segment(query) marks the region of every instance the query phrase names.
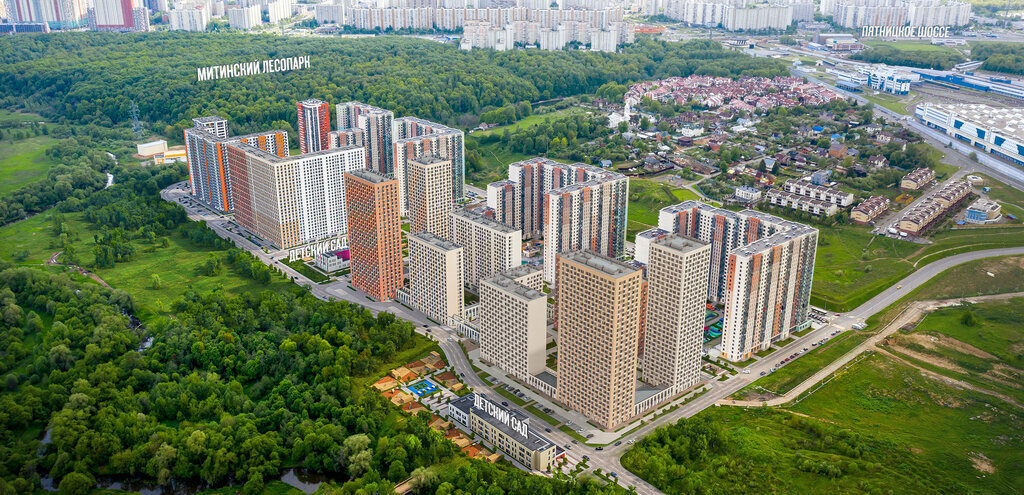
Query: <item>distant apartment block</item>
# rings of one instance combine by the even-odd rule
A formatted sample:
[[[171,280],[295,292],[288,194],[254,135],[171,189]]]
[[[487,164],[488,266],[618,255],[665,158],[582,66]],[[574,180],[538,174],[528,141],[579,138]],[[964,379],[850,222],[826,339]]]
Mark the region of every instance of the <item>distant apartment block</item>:
[[[488,184],[488,207],[493,210],[495,218],[521,231],[524,239],[544,235],[545,279],[551,282],[554,278],[556,254],[568,251],[589,249],[611,257],[620,257],[624,251],[626,215],[628,196],[628,179],[623,175],[585,164],[562,164],[546,158],[535,158],[509,165],[509,180]]]
[[[816,185],[804,180],[787,180],[783,186],[783,190],[787,192],[800,195],[834,204],[840,207],[846,207],[851,205],[854,199],[854,195],[849,193],[821,185]]]
[[[227,162],[225,146],[231,143],[242,142],[278,156],[288,156],[288,137],[286,131],[278,130],[263,132],[240,136],[228,137],[227,121],[217,115],[193,119],[194,127],[184,130],[185,153],[188,166],[190,190],[193,197],[211,208],[220,212],[234,211],[234,200],[232,190],[232,175]]]
[[[227,162],[231,174],[236,222],[278,247],[286,249],[347,232],[347,220],[344,175],[363,168],[363,149],[355,146],[289,156],[279,156],[244,143],[227,144]]]
[[[427,231],[443,239],[452,240],[450,215],[453,209],[453,202],[451,194],[451,162],[432,155],[424,155],[409,162],[409,207],[410,233]]]
[[[793,193],[773,189],[768,191],[766,199],[770,205],[788,208],[800,211],[805,211],[818,216],[828,217],[837,214],[839,210],[838,206],[832,203]]]
[[[315,99],[309,99],[297,103],[298,129],[301,153],[313,153],[329,149],[328,134],[330,130],[329,113],[328,103]]]
[[[409,186],[409,161],[427,155],[432,155],[449,161],[450,173],[450,196],[453,201],[463,198],[465,194],[465,144],[463,131],[425,120],[412,117],[404,117],[394,121],[393,130],[394,142],[393,146],[394,176],[400,179],[400,195],[405,213],[410,207],[410,200],[406,193]]]
[[[417,232],[409,235],[409,293],[415,309],[419,310],[438,323],[448,325],[463,315],[464,304],[463,259],[464,251],[462,247],[428,232]]]
[[[99,31],[142,32],[148,31],[150,26],[148,9],[138,0],[94,0],[91,7],[87,11],[88,26],[90,30]]]
[[[351,259],[350,265],[352,286],[367,293],[377,301],[394,300],[396,291],[403,285],[403,270],[401,236],[401,221],[398,204],[398,181],[370,170],[358,169],[345,174],[345,192],[349,250]]]
[[[229,25],[232,29],[247,30],[254,29],[262,24],[261,8],[257,3],[246,7],[237,7],[227,9]]]
[[[394,160],[392,148],[394,141],[393,133],[394,115],[391,111],[358,102],[351,101],[336,105],[338,136],[345,135],[344,142],[351,144],[360,144],[366,148],[366,168],[373,170],[380,174],[401,180],[399,192],[400,199],[404,198],[405,179],[396,175],[394,168]],[[405,211],[404,205],[402,209],[403,215]]]
[[[640,312],[642,271],[607,257],[590,252],[575,251],[561,254],[557,258],[556,302],[557,306],[558,358],[557,397],[567,406],[582,413],[602,428],[614,429],[634,416],[637,382],[637,343]]]
[[[204,32],[211,19],[212,14],[208,5],[187,3],[176,7],[176,8],[167,12],[168,21],[170,30],[179,30],[197,32]]]
[[[451,213],[453,241],[465,249],[464,257],[465,283],[472,290],[478,290],[480,280],[506,271],[522,264],[522,240],[520,231],[489,218],[466,210],[456,210]]]

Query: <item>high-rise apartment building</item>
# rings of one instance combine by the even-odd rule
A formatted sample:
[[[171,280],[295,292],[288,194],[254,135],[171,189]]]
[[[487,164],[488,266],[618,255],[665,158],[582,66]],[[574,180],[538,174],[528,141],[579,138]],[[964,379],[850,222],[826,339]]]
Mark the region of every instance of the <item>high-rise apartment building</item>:
[[[243,142],[260,149],[282,157],[288,154],[288,137],[286,131],[276,130],[240,136],[228,137],[227,120],[216,115],[193,119],[195,126],[184,131],[184,135],[191,193],[195,198],[209,207],[221,212],[233,211],[234,207],[232,192],[232,179],[226,156],[226,145],[235,142]]]
[[[362,146],[365,150],[366,142],[366,135],[363,129],[352,128],[328,132],[328,148],[337,148],[351,145]]]
[[[363,169],[363,148],[353,146],[291,156],[278,156],[243,143],[234,143],[227,146],[227,160],[232,180],[232,194],[236,222],[280,248],[286,249],[347,232],[347,221],[344,174]]]
[[[396,291],[403,285],[403,275],[400,219],[398,201],[398,181],[370,170],[349,171],[345,176],[345,190],[348,237],[350,256],[351,284],[356,288],[365,292],[378,301],[394,300]]]
[[[93,7],[88,8],[87,14],[89,30],[98,31],[145,32],[149,30],[149,12],[140,0],[93,0]]]
[[[431,155],[449,160],[451,197],[454,201],[464,197],[465,168],[464,155],[464,135],[463,131],[425,120],[411,117],[394,119],[394,139],[393,152],[395,177],[400,179],[405,178],[405,183],[401,185],[400,194],[403,198],[404,212],[410,208],[410,199],[406,193],[409,179],[408,163],[413,159],[426,155]]]
[[[659,228],[668,232],[686,235],[711,244],[711,257],[708,275],[708,299],[725,305],[721,350],[724,357],[734,361],[742,361],[750,357],[752,353],[768,348],[772,342],[788,338],[791,332],[806,328],[810,323],[808,313],[818,232],[814,228],[754,210],[732,212],[695,201],[687,201],[677,205],[663,208],[659,214]]]
[[[643,381],[651,385],[671,389],[670,396],[682,392],[696,384],[699,380],[703,343],[703,336],[711,244],[688,237],[672,235],[651,242],[647,269],[646,320],[644,326],[642,368]]]
[[[410,233],[426,231],[444,239],[451,239],[451,222],[450,215],[453,209],[453,202],[451,194],[451,161],[431,155],[425,155],[409,162],[409,205]]]
[[[545,239],[545,260],[553,260],[545,265],[545,279],[551,281],[554,277],[554,259],[557,254],[565,251],[589,249],[613,257],[619,257],[624,252],[628,195],[628,179],[623,175],[585,164],[562,164],[546,158],[534,158],[509,165],[509,180],[488,184],[488,205],[496,219],[522,231],[523,238],[532,238],[543,235]]]
[[[227,9],[227,13],[229,22],[229,26],[233,29],[246,30],[254,29],[262,24],[261,8],[257,3],[246,7],[239,7]]]
[[[542,272],[535,267],[521,265],[508,271],[480,280],[480,313],[477,321],[480,337],[481,359],[492,363],[522,381],[532,382],[533,376],[545,371],[547,332],[546,328],[547,296],[542,290]]]
[[[553,260],[561,253],[578,250],[591,250],[613,258],[621,256],[624,250],[626,223],[626,203],[628,199],[628,179],[618,174],[611,174],[545,192],[544,260]],[[547,280],[553,281],[555,274],[554,262],[545,262],[545,275]]]
[[[50,29],[71,29],[85,26],[86,16],[86,3],[82,0],[10,0],[10,14],[14,21],[24,23],[47,23]]]
[[[370,105],[352,101],[336,105],[337,129],[341,132],[362,134],[362,144],[366,149],[366,167],[388,177],[398,178],[404,182],[404,178],[396,176],[394,166],[393,146],[394,140],[393,136],[394,116],[393,112]],[[403,198],[404,184],[400,185],[400,198]],[[403,205],[402,210],[404,215],[405,209]]]
[[[210,4],[203,4],[187,3],[179,5],[174,9],[167,12],[167,16],[170,30],[179,30],[195,32],[204,32],[212,17]]]
[[[520,265],[522,261],[522,241],[520,231],[482,215],[464,210],[456,210],[451,213],[452,223],[452,240],[465,249],[465,282],[471,290],[477,290],[481,279],[500,273]]]
[[[415,308],[441,324],[450,325],[453,318],[462,316],[464,308],[463,275],[463,248],[448,240],[439,237],[429,232],[420,232],[409,234],[408,245],[410,262],[409,271],[409,292]]]
[[[329,148],[328,139],[328,134],[330,130],[329,115],[329,108],[327,103],[316,99],[309,99],[297,103],[298,129],[301,153],[312,153],[321,151]]]
[[[268,0],[265,4],[268,15],[268,22],[271,24],[277,24],[283,20],[292,16],[292,4],[291,0]]]
[[[558,358],[557,396],[566,406],[581,412],[603,428],[612,429],[631,418],[635,411],[637,367],[637,342],[640,310],[642,271],[607,257],[590,252],[577,251],[559,254],[557,258],[556,300],[557,308]]]

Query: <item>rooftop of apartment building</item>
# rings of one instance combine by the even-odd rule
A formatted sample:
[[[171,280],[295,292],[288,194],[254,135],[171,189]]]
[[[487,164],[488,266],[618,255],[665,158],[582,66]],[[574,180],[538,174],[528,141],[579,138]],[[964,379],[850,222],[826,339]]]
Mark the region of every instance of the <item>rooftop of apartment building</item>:
[[[262,160],[271,164],[277,165],[289,163],[299,160],[331,155],[356,150],[362,150],[363,146],[352,145],[336,148],[327,149],[315,152],[285,156],[281,157],[275,154],[250,145],[244,142],[239,142],[231,144],[244,152],[258,157]],[[236,137],[233,139],[239,139],[242,137]]]
[[[665,207],[660,211],[666,211],[670,213],[679,213],[684,211],[691,210],[695,208],[699,210],[715,214],[718,214],[738,220],[742,218],[735,212],[720,208],[695,200],[688,200],[678,204]]]
[[[659,228],[655,228],[640,232],[635,236],[638,238],[655,239],[659,239],[668,235],[671,234],[670,232]]]
[[[631,275],[640,270],[634,267],[605,256],[586,251],[576,251],[560,254],[557,256],[590,267],[614,278],[619,278]]]
[[[388,182],[396,180],[368,169],[360,169],[346,173],[370,183],[377,184]]]
[[[506,270],[503,274],[509,277],[516,279],[528,275],[535,273],[538,273],[542,271],[540,267],[527,264],[523,264]]]
[[[449,251],[457,249],[461,249],[461,247],[453,242],[439,237],[427,231],[423,231],[408,235],[410,240],[414,239],[418,241],[444,251]]]
[[[430,165],[444,162],[446,163],[450,161],[440,157],[430,154],[424,155],[413,159],[409,159],[410,163],[418,163],[424,165]]]
[[[371,113],[390,113],[390,111],[382,108],[360,102],[354,101],[350,101],[348,102],[340,103],[335,106],[352,106],[363,109]]]
[[[457,217],[464,218],[468,220],[504,234],[510,234],[519,230],[487,217],[464,209],[452,210],[452,215]]]
[[[663,246],[682,253],[687,253],[704,247],[709,244],[685,235],[673,234],[657,240],[652,243],[658,245]]]
[[[481,280],[481,284],[487,284],[499,287],[504,291],[524,301],[528,302],[540,299],[546,299],[546,295],[543,292],[531,289],[517,282],[506,274],[499,274]]]
[[[287,131],[278,129],[265,131],[256,132],[244,135],[234,136],[219,137],[208,130],[200,127],[193,127],[185,129],[185,132],[198,134],[210,142],[218,143],[225,143],[263,136],[275,135],[279,133],[284,133],[285,135]]]
[[[227,120],[219,116],[213,115],[209,116],[194,118],[192,120],[197,123],[207,123],[225,121]]]
[[[300,102],[298,103],[307,106],[318,106],[324,104],[325,102],[321,100],[317,99],[308,99]]]

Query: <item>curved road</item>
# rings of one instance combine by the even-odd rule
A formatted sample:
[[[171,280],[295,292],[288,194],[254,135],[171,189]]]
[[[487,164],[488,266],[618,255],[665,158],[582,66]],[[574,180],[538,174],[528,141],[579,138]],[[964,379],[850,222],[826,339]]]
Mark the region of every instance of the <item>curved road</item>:
[[[1024,246],[978,251],[951,256],[926,265],[845,315],[837,315],[832,322],[795,339],[767,358],[762,359],[746,368],[750,372],[737,374],[724,381],[710,380],[703,385],[711,390],[698,398],[620,438],[621,444],[604,447],[602,451],[580,444],[574,444],[568,454],[577,459],[583,455],[588,455],[590,468],[601,468],[605,473],[616,472],[621,486],[634,486],[639,494],[653,494],[660,493],[655,487],[623,468],[620,462],[621,455],[630,447],[629,440],[638,440],[660,426],[673,423],[696,414],[745,387],[776,364],[776,360],[792,354],[816,342],[848,329],[854,324],[885,308],[943,271],[959,264],[984,258],[1009,255],[1024,255]],[[268,265],[284,273],[301,285],[308,285],[315,296],[324,300],[345,300],[362,306],[375,314],[384,310],[415,324],[418,332],[438,341],[455,372],[462,375],[466,384],[478,392],[494,393],[492,388],[477,376],[459,343],[461,337],[450,328],[433,324],[421,313],[409,309],[396,302],[382,303],[368,300],[365,294],[349,288],[347,283],[340,281],[327,284],[316,284],[286,265],[276,260],[250,241],[237,233],[237,228],[228,229],[230,219],[200,207],[190,206],[181,200],[188,194],[181,183],[170,186],[160,193],[164,200],[181,204],[193,220],[206,220],[209,227],[226,239],[245,249]],[[558,445],[572,444],[572,437],[556,428],[546,435]],[[543,420],[522,409],[537,424],[544,424]],[[661,410],[671,406],[667,404],[657,408]]]

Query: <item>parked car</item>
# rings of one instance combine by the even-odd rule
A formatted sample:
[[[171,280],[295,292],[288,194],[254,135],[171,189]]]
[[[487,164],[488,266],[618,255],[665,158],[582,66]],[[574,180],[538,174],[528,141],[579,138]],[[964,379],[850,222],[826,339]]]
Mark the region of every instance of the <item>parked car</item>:
[[[550,433],[553,431],[549,428],[545,428],[545,431],[549,433]]]
[[[613,445],[617,446],[621,445],[622,442],[620,441],[618,441]]]
[[[762,371],[761,373],[760,371],[760,376],[765,376],[766,374],[766,372]]]
[[[502,404],[502,405],[507,407],[508,406],[508,402],[507,401],[503,401]]]
[[[601,451],[605,448],[601,447],[596,447],[595,451]]]

